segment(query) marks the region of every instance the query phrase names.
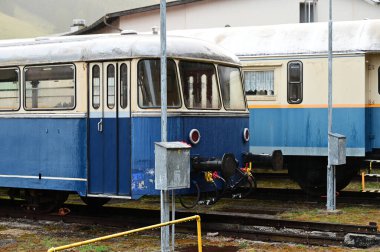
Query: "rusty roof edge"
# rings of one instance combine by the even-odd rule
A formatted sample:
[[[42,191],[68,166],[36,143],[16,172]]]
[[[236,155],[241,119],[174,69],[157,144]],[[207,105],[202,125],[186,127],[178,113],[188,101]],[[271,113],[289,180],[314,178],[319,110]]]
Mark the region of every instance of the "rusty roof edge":
[[[121,11],[106,14],[90,25],[80,30],[73,32],[66,33],[65,36],[68,35],[77,35],[88,34],[94,30],[105,27],[104,20],[107,16],[107,22],[112,22],[118,19],[119,17],[128,15],[133,14],[146,12],[154,10],[160,9],[160,4],[153,4],[155,5],[151,5],[132,9]],[[183,5],[195,2],[203,1],[205,0],[179,0],[175,1],[169,2],[167,4],[167,8],[168,8],[176,6]]]

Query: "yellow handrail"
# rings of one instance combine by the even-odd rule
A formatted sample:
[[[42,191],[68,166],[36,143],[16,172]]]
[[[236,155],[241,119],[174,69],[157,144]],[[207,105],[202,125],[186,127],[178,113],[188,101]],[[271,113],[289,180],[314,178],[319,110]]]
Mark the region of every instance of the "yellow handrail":
[[[195,220],[197,221],[197,225],[198,247],[198,252],[202,252],[201,228],[201,219],[199,215],[195,215],[195,216],[188,217],[171,221],[164,223],[157,224],[132,230],[118,233],[101,237],[79,242],[57,247],[53,247],[49,249],[48,248],[48,252],[52,252],[59,251],[72,248],[81,246],[100,241],[102,241],[130,234],[148,230],[151,229],[159,228],[165,226],[171,225],[184,222]]]
[[[362,192],[364,192],[366,190],[365,185],[365,173],[363,172],[361,173],[362,177]]]

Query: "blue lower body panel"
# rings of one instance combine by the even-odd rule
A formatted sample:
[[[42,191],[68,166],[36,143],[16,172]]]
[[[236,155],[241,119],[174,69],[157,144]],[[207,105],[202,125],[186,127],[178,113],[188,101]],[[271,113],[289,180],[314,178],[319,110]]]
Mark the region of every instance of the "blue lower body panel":
[[[127,196],[131,195],[131,133],[130,135],[131,127],[131,122],[130,118],[119,118],[118,133],[118,147],[119,145],[118,154],[118,166],[119,170],[118,175],[118,194],[120,195]]]
[[[380,149],[380,108],[367,108],[366,113],[366,125],[368,125],[367,130],[367,148],[369,152],[373,149]]]
[[[13,119],[4,118],[0,120],[0,139],[2,140],[0,146],[0,187],[7,187],[73,191],[85,195],[87,186],[87,174],[86,166],[87,148],[86,119],[49,119],[47,118]]]
[[[92,118],[90,120],[89,161],[89,194],[100,194],[124,196],[130,196],[131,190],[131,163],[130,155],[131,149],[130,138],[130,118],[102,118],[103,130],[98,132],[98,125],[100,118]]]
[[[323,156],[327,156],[327,125],[328,127],[327,109],[323,108],[273,108],[263,109],[250,109],[250,121],[249,123],[251,135],[250,142],[250,151],[254,153],[271,153],[272,150],[281,149],[284,155],[300,155]],[[347,152],[347,156],[364,156],[366,151],[369,151],[369,147],[366,143],[366,130],[366,108],[333,108],[333,132],[345,135],[347,140],[346,144]]]
[[[248,127],[248,117],[168,117],[168,141],[183,141],[189,143],[188,136],[191,129],[198,129],[201,135],[200,141],[197,145],[193,145],[190,151],[191,156],[198,155],[205,157],[216,157],[221,158],[224,153],[233,153],[241,162],[241,153],[248,150],[248,143],[243,142],[243,130]],[[137,198],[146,195],[159,194],[159,191],[155,190],[154,182],[155,178],[154,173],[154,142],[160,142],[161,130],[159,117],[137,117],[132,119],[132,198]]]

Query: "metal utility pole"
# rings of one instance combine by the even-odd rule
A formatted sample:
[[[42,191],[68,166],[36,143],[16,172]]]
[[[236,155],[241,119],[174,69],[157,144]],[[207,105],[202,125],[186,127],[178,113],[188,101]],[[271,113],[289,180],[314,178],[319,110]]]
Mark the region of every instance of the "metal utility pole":
[[[166,0],[160,0],[160,28],[161,60],[160,58],[161,64],[161,142],[167,142],[167,69],[166,46]],[[160,193],[161,217],[161,223],[168,222],[169,220],[170,207],[169,196],[169,190],[161,190]],[[169,226],[164,226],[166,227],[161,227],[161,252],[170,252],[169,241]]]
[[[333,59],[332,50],[332,29],[333,25],[332,18],[332,0],[329,0],[329,11],[328,34],[328,137],[332,132],[332,57]],[[335,170],[335,166],[331,164],[332,154],[330,150],[331,141],[329,136],[328,138],[328,155],[327,178],[327,210],[332,211],[336,210],[336,183]]]

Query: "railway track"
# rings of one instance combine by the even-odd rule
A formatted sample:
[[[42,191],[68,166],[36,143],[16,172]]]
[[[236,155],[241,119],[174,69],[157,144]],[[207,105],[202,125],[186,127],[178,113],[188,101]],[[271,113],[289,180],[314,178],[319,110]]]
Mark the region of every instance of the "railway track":
[[[251,213],[223,212],[209,212],[203,213],[180,210],[176,212],[176,218],[180,218],[198,214],[202,217],[202,232],[217,232],[220,234],[239,238],[275,242],[291,242],[310,245],[321,245],[326,246],[331,245],[365,247],[379,245],[380,237],[375,223],[368,225],[349,225],[283,220],[265,215]],[[2,202],[2,208],[0,208],[0,217],[25,218],[39,220],[62,221],[66,223],[78,223],[90,225],[95,224],[118,227],[129,229],[159,223],[160,218],[160,214],[159,210],[138,209],[114,207],[105,207],[96,209],[92,209],[82,205],[64,205],[71,210],[69,214],[62,216],[56,213],[44,214],[38,214],[31,212],[22,211],[18,204],[8,202]],[[192,223],[184,223],[186,224],[176,226],[176,230],[180,232],[195,232],[195,225]]]
[[[254,199],[260,199],[283,200],[287,201],[314,202],[326,202],[326,196],[315,196],[309,195],[304,192],[300,189],[288,189],[266,188],[258,188],[248,197]],[[345,191],[340,191],[336,197],[337,203],[363,204],[380,205],[380,193],[374,192]]]

